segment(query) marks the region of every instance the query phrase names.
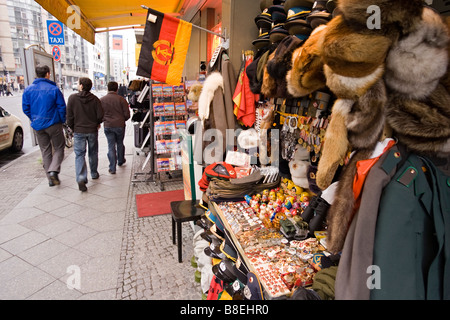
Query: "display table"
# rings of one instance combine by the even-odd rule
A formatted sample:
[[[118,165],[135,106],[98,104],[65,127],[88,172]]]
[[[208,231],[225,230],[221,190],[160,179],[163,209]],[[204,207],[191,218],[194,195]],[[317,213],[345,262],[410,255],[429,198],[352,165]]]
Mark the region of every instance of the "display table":
[[[291,294],[298,286],[311,286],[314,275],[320,268],[320,263],[316,263],[324,254],[325,249],[316,238],[310,238],[303,240],[287,240],[280,231],[275,228],[267,228],[251,207],[244,201],[242,202],[210,202],[210,209],[220,221],[220,223],[227,232],[238,254],[237,263],[244,263],[249,272],[255,273],[260,281],[267,299],[271,299]]]

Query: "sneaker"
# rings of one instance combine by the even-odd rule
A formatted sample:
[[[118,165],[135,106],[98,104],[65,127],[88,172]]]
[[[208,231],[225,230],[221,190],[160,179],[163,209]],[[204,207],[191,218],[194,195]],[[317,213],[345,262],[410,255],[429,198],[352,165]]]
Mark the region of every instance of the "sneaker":
[[[108,172],[111,174],[115,174],[116,172],[109,169]]]
[[[59,185],[60,183],[60,181],[58,177],[58,173],[53,171],[49,173],[49,179],[53,184],[54,185]]]
[[[79,182],[78,181],[78,186],[80,191],[84,192],[87,191],[86,183],[83,181]]]
[[[124,165],[126,163],[126,159],[125,158],[123,162],[119,164],[118,162],[118,165],[119,167]]]
[[[91,174],[92,179],[94,180],[99,178],[99,173],[98,172],[94,174]]]

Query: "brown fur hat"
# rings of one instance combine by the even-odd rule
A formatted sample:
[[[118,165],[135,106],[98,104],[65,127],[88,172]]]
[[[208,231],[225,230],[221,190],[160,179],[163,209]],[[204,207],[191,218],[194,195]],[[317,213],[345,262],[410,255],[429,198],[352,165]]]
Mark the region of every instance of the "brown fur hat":
[[[389,98],[387,105],[387,120],[399,141],[405,145],[411,150],[420,154],[429,155],[435,155],[450,154],[450,94],[443,85],[438,85],[436,89],[425,99],[421,101],[407,98],[402,95],[396,94],[392,94]]]
[[[439,14],[430,8],[424,8],[421,20],[417,23],[417,27],[414,31],[400,39],[392,47],[387,57],[386,64],[386,83],[389,88],[395,91],[403,94],[410,98],[421,99],[429,95],[436,87],[441,77],[443,77],[447,70],[448,60],[448,54],[447,47],[449,43],[449,35],[447,27]]]
[[[267,74],[275,80],[277,89],[277,97],[285,97],[289,96],[289,92],[287,90],[287,86],[286,77],[287,73],[292,67],[292,57],[293,51],[302,45],[303,41],[293,35],[285,37],[278,45],[275,54],[271,60],[267,62]]]
[[[404,34],[411,32],[420,18],[424,4],[424,0],[338,0],[338,7],[347,22],[353,25],[359,25],[363,28],[367,28],[367,21],[374,13],[367,9],[373,5],[377,6],[380,10],[380,31],[384,33],[391,32],[387,30],[394,28]]]
[[[326,25],[321,25],[315,29],[308,39],[304,42],[302,46],[294,51],[292,55],[292,68],[288,72],[286,76],[287,85],[287,89],[290,94],[295,97],[305,96],[326,86],[326,80],[323,71],[323,63],[320,54],[321,38],[327,28]]]
[[[270,76],[276,79],[281,79],[285,80],[287,72],[291,69],[292,65],[292,57],[293,51],[302,45],[303,41],[295,36],[291,35],[286,37],[278,44],[274,57],[267,64],[267,70]]]
[[[385,107],[387,100],[386,90],[384,81],[380,79],[377,83],[372,86],[366,93],[359,98],[353,106],[351,111],[348,115],[346,125],[348,138],[350,145],[353,149],[373,148],[379,140],[382,134],[385,123]]]
[[[448,66],[447,65],[447,70],[445,75],[440,79],[440,83],[448,90],[446,91],[450,91],[450,67]],[[449,31],[450,33],[450,16],[446,16],[445,18],[444,16],[444,23],[446,24],[447,28]],[[450,60],[450,40],[447,45],[447,53],[449,57],[449,62]]]
[[[324,71],[326,78],[326,84],[335,95],[340,98],[345,99],[349,99],[356,100],[367,92],[375,83],[381,79],[384,74],[385,69],[383,64],[382,64],[376,68],[375,71],[365,76],[359,77],[349,77],[340,75],[334,72],[328,65],[324,65]]]
[[[273,98],[277,96],[277,87],[276,80],[272,77],[270,75],[267,70],[267,63],[266,66],[264,66],[263,79],[262,78],[261,92],[265,97],[269,98]],[[274,51],[269,55],[268,59],[268,62],[274,58],[275,54],[276,51]]]
[[[348,151],[349,151],[349,144],[347,134],[347,129],[346,124],[348,115],[353,107],[354,101],[343,99],[337,99],[333,105],[331,119],[327,128],[325,135],[316,175],[316,183],[319,188],[323,190],[329,187],[332,182],[337,170],[341,164],[343,164]]]
[[[327,25],[327,30],[323,36],[323,41],[321,47],[323,52],[321,52],[324,64],[328,65],[333,72],[346,77],[361,78],[374,73],[384,62],[388,51],[392,43],[390,38],[376,33],[364,32],[357,32],[349,26],[342,16],[335,16]]]

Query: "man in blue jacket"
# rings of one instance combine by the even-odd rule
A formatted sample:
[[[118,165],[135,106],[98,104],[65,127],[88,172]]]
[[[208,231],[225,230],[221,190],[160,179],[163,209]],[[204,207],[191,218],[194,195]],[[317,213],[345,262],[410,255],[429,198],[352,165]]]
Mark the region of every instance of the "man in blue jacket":
[[[66,104],[62,93],[54,82],[50,80],[50,68],[46,65],[36,67],[36,73],[37,77],[30,86],[25,89],[22,98],[22,106],[23,112],[27,115],[31,122],[31,127],[36,131],[37,139],[41,151],[43,162],[43,166],[49,180],[49,186],[59,185],[60,183],[58,176],[61,164],[64,158],[65,139],[63,133],[63,124],[66,120]]]

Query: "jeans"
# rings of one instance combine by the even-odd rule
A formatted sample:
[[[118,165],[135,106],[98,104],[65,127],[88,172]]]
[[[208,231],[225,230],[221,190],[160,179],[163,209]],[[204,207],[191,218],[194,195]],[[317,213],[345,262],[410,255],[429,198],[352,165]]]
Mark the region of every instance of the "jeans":
[[[74,146],[75,160],[76,182],[87,182],[87,167],[85,158],[86,152],[86,144],[88,147],[88,153],[89,165],[91,173],[91,177],[94,179],[98,177],[99,175],[97,170],[98,166],[98,132],[93,133],[74,133]]]
[[[125,132],[125,128],[120,127],[110,128],[105,127],[104,132],[108,142],[108,154],[107,154],[109,161],[109,169],[112,173],[116,171],[116,163],[120,166],[125,162],[125,148],[123,143],[124,139]]]

